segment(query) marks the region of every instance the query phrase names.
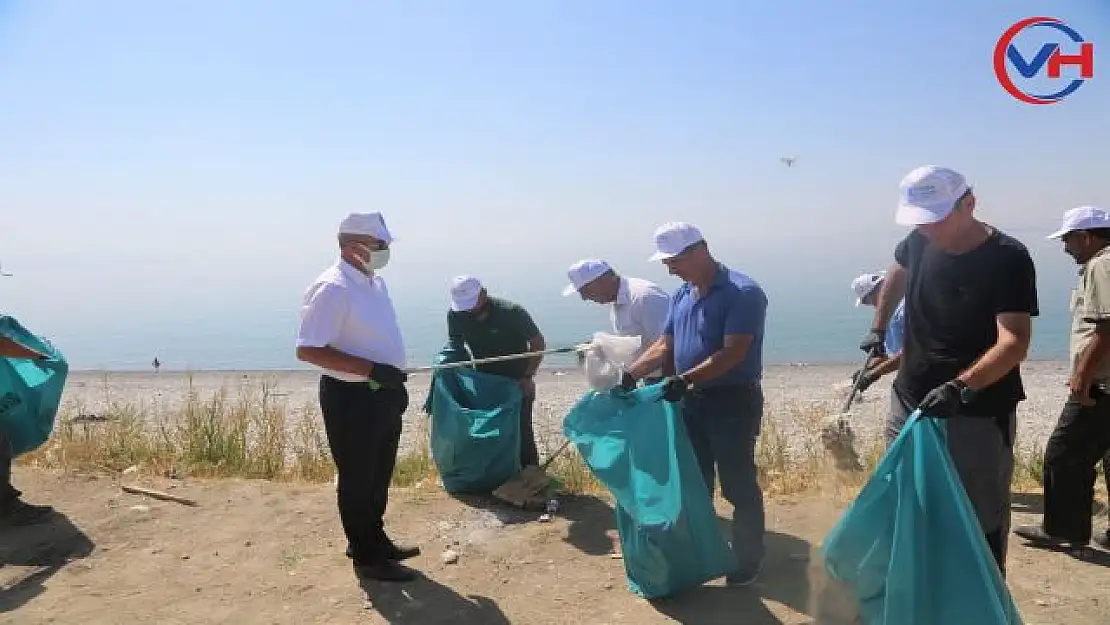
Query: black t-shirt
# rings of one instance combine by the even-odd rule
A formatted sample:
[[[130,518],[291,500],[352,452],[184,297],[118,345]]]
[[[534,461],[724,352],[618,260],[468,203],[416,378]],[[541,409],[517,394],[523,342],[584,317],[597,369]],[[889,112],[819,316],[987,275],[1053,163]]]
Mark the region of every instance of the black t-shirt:
[[[1034,316],[1039,315],[1034,263],[1026,247],[1019,241],[993,228],[989,238],[977,248],[959,255],[948,254],[932,245],[916,230],[900,242],[895,251],[896,262],[907,269],[904,341],[901,364],[893,389],[912,407],[917,405],[930,390],[954,378],[981,357],[997,340],[996,314],[1008,312],[1024,312]],[[973,401],[961,410],[972,415],[1004,417],[1008,415],[1025,396],[1019,366],[1015,367],[993,385],[981,389]]]

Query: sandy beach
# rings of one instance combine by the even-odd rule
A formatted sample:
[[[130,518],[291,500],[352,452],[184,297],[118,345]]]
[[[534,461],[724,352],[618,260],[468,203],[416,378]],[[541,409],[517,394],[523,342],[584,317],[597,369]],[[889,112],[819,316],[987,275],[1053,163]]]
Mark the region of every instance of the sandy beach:
[[[203,401],[223,389],[231,401],[245,394],[258,396],[266,384],[274,400],[285,404],[291,412],[290,423],[296,423],[299,415],[320,419],[316,396],[318,373],[314,371],[200,371],[188,373],[164,370],[160,372],[126,372],[72,371],[63,400],[63,420],[79,414],[106,415],[110,404],[131,405],[152,418],[172,418],[188,394],[195,391]],[[806,419],[838,410],[846,395],[852,366],[808,365],[774,365],[765,369],[766,423],[785,438],[790,449],[800,453],[816,443],[814,428]],[[1066,394],[1067,363],[1052,361],[1037,361],[1024,364],[1023,373],[1028,399],[1019,406],[1019,448],[1042,448],[1053,427]],[[563,443],[562,421],[572,406],[590,388],[578,370],[542,370],[537,377],[537,399],[534,421],[541,454]],[[888,405],[893,373],[874,385],[852,406],[852,423],[862,441],[878,438]],[[429,387],[429,374],[413,374],[409,382],[410,401],[402,443],[404,449],[411,449],[425,428],[420,425],[428,420],[422,409]]]

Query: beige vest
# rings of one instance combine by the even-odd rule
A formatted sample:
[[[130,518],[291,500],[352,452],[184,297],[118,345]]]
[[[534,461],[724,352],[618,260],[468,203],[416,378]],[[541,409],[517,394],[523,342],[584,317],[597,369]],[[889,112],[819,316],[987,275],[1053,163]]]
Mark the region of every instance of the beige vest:
[[[1110,321],[1110,246],[1104,248],[1082,266],[1076,287],[1072,290],[1070,306],[1072,320],[1069,346],[1073,373],[1075,372],[1081,354],[1094,340],[1096,321]],[[1095,366],[1094,382],[1110,383],[1110,358],[1106,358]]]

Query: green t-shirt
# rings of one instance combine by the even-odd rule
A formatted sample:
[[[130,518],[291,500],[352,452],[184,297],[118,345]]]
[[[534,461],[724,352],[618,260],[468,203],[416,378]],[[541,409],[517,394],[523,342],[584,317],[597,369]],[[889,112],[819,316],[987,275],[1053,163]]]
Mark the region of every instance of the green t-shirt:
[[[448,311],[448,333],[451,344],[457,347],[464,343],[474,359],[523,353],[529,351],[529,341],[539,335],[539,330],[529,313],[519,305],[500,298],[486,296],[490,306],[489,316],[481,322],[468,312]],[[519,379],[524,377],[531,363],[531,359],[517,359],[479,365],[475,367],[478,371]]]

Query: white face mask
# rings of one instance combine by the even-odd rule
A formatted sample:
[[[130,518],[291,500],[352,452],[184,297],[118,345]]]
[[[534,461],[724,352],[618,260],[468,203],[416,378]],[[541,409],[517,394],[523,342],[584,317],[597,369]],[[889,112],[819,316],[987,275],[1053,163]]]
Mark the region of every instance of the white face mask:
[[[385,267],[388,263],[390,256],[390,250],[387,248],[383,250],[378,250],[370,252],[369,259],[364,265],[367,271],[378,271]]]

